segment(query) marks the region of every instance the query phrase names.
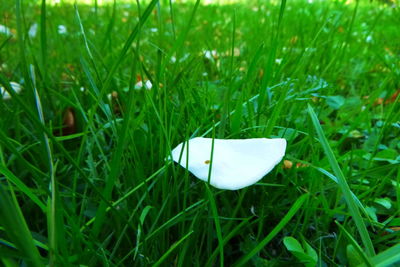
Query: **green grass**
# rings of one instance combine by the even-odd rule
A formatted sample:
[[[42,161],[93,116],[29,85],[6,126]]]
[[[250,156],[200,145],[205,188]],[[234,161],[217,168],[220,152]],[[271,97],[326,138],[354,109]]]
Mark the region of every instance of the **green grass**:
[[[392,266],[400,261],[400,95],[395,93],[400,89],[400,8],[378,2],[361,1],[348,4],[343,1],[246,1],[223,5],[208,5],[203,1],[139,1],[78,4],[15,0],[0,4],[0,24],[11,28],[11,35],[0,33],[0,85],[11,94],[11,99],[0,99],[0,260],[4,266],[103,266],[283,266],[316,262],[320,266]],[[186,170],[168,160],[175,145],[197,136],[231,138],[284,137],[288,142],[285,169],[283,162],[257,184],[237,191],[218,190],[195,178]],[[134,88],[139,79],[153,83],[151,90]],[[24,88],[21,93],[13,92],[10,81],[20,83]],[[36,23],[38,31],[34,37],[29,34]]]

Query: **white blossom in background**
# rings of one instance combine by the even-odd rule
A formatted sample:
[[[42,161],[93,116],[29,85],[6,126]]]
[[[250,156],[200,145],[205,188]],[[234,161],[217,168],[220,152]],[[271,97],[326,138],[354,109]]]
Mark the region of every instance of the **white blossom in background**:
[[[148,79],[145,83],[145,88],[149,90],[152,88],[152,84]]]
[[[134,89],[139,90],[144,88],[148,90],[151,90],[152,88],[152,83],[148,80],[146,80],[143,84],[143,81],[140,81],[136,83]]]
[[[62,35],[67,33],[67,29],[65,25],[58,25],[58,29],[57,27],[58,31],[58,34]]]
[[[154,33],[158,32],[158,29],[156,28],[150,28],[150,32]]]
[[[0,94],[4,101],[5,100],[11,99],[11,95],[6,91],[4,87],[0,87]],[[10,82],[10,85],[15,92],[15,93],[19,94],[21,92],[22,88],[23,87],[19,84],[15,82]]]
[[[4,25],[0,24],[0,34],[3,34],[7,36],[11,36],[12,34],[11,30],[9,29],[11,28],[9,28]]]
[[[365,41],[368,43],[372,43],[373,39],[374,38],[370,35],[367,36]]]
[[[211,60],[217,57],[218,55],[217,51],[215,50],[205,50],[204,53],[204,55],[206,58]]]
[[[28,34],[30,38],[32,38],[36,37],[38,30],[38,25],[39,24],[35,23],[34,24],[33,23],[29,29]]]
[[[276,64],[280,65],[281,64],[283,59],[281,58],[276,58],[275,61]]]
[[[235,190],[249,186],[259,181],[277,165],[282,159],[285,154],[286,146],[286,140],[282,138],[270,139],[265,138],[243,139],[215,139],[198,137],[180,144],[172,150],[172,159],[183,167],[188,169],[191,173],[201,180],[207,182],[211,164],[210,184],[215,187],[220,189]],[[212,150],[212,142],[214,142],[214,146]],[[214,153],[211,158],[211,150]]]

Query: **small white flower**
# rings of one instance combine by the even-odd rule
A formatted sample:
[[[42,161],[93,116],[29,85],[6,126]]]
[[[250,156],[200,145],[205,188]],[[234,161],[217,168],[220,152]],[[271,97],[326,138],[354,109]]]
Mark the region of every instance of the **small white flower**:
[[[58,33],[62,35],[67,33],[67,29],[65,25],[58,25]]]
[[[218,55],[217,51],[215,50],[206,50],[205,52],[204,50],[204,55],[206,58],[211,60],[212,59],[216,58]]]
[[[145,88],[149,90],[152,88],[152,82],[151,84],[150,80],[147,80],[145,83]]]
[[[280,65],[281,64],[283,59],[281,58],[276,58],[275,61],[276,64]]]
[[[19,84],[15,82],[10,82],[10,85],[15,92],[15,93],[19,94],[21,92],[22,88],[23,87]],[[6,88],[0,87],[0,95],[2,96],[3,100],[6,100],[11,99],[11,95],[4,89]]]
[[[262,138],[248,139],[214,139],[214,146],[213,155],[211,159],[212,139],[198,137],[182,143],[172,150],[172,157],[174,161],[179,163],[182,167],[186,168],[198,178],[207,182],[211,163],[210,184],[219,189],[236,190],[249,186],[257,182],[273,169],[282,159],[285,153],[286,147],[286,140],[281,138],[273,139]],[[186,150],[189,145],[189,151]]]
[[[135,85],[134,89],[139,90],[143,88],[148,89],[146,90],[151,90],[152,88],[152,83],[148,80],[146,80],[144,84],[142,81],[137,82]]]
[[[150,28],[150,30],[153,34],[154,33],[158,32],[158,29],[156,28]]]
[[[367,36],[365,41],[368,43],[372,43],[373,39],[374,38],[370,35]]]
[[[172,62],[170,63],[175,63],[177,61],[175,56],[172,56],[170,60]]]
[[[38,25],[39,24],[35,23],[33,24],[32,24],[28,32],[29,37],[32,38],[36,37],[38,29]]]
[[[11,28],[9,28],[4,25],[1,25],[0,23],[0,34],[3,34],[7,36],[11,36],[12,34],[11,30],[9,29]]]
[[[135,84],[134,89],[139,90],[143,88],[143,82],[141,81],[139,81]]]

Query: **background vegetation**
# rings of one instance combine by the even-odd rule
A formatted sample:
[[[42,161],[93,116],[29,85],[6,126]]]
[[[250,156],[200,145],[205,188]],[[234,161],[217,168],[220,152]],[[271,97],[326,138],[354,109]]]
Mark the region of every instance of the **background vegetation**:
[[[54,4],[16,0],[0,4],[0,23],[5,27],[0,34],[0,81],[3,92],[12,96],[0,100],[0,259],[5,266],[65,266],[127,266],[138,265],[208,266],[217,265],[277,266],[299,264],[310,266],[328,266],[343,265],[388,266],[400,260],[400,155],[400,111],[399,107],[400,69],[400,10],[394,3],[329,1],[257,1],[220,5],[198,2],[150,1],[117,1],[102,5],[96,1],[75,5],[65,2]],[[285,137],[288,143],[285,160],[256,185],[237,191],[218,190],[195,178],[186,170],[165,160],[176,145],[193,136],[228,138]],[[14,90],[10,80],[19,84],[24,88],[18,95]]]

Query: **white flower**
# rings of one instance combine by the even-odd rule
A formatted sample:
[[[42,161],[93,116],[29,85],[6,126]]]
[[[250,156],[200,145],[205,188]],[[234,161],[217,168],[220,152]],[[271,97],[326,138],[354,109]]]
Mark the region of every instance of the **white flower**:
[[[62,25],[58,25],[58,33],[62,35],[62,34],[66,34],[67,33],[67,29],[66,26]]]
[[[283,59],[281,58],[276,58],[275,61],[276,64],[280,65],[281,64]]]
[[[199,137],[180,144],[172,150],[172,156],[174,161],[179,163],[182,167],[186,168],[198,178],[204,181],[208,182],[209,169],[211,164],[210,184],[219,189],[237,190],[251,185],[257,182],[273,169],[282,159],[285,153],[286,147],[286,140],[281,138],[273,139],[262,138],[248,139],[214,139],[214,147],[212,159],[211,158],[212,139]],[[189,145],[189,151],[186,150]]]
[[[11,29],[5,26],[0,24],[0,34],[3,34],[7,36],[11,36],[12,34],[11,30],[9,30]]]
[[[150,32],[154,33],[158,32],[158,29],[156,28],[150,28]]]
[[[217,51],[215,50],[206,50],[205,52],[204,50],[204,55],[206,58],[211,60],[217,57],[218,55]]]
[[[36,37],[38,29],[38,25],[39,24],[36,23],[32,24],[29,30],[28,34],[30,38],[32,38]]]
[[[151,90],[152,86],[152,82],[151,84],[150,80],[146,80],[144,84],[142,81],[140,81],[136,83],[134,88],[137,90],[139,90],[143,88],[148,89],[146,90]]]
[[[10,82],[10,85],[15,92],[15,93],[19,94],[21,92],[22,88],[23,87],[19,84],[15,82]],[[11,95],[4,89],[6,88],[0,87],[0,95],[2,96],[3,100],[6,100],[11,99]]]

